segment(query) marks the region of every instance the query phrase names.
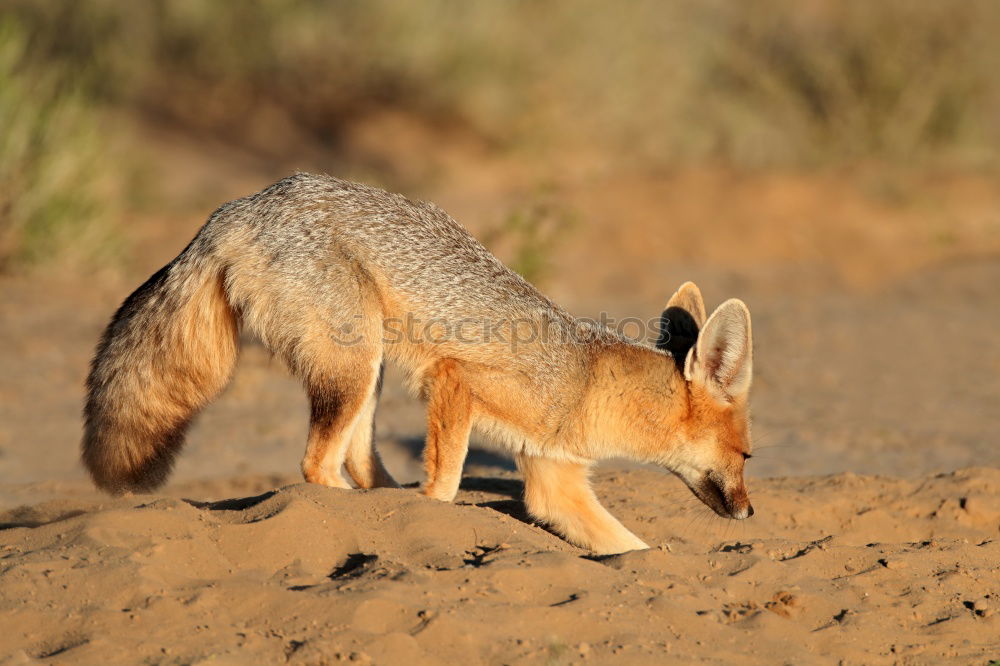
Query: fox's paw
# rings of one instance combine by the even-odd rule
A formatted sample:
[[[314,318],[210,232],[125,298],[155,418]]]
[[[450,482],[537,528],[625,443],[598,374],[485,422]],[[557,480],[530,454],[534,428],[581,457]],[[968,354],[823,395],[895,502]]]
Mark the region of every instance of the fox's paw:
[[[636,536],[630,534],[627,538],[604,541],[586,546],[589,550],[598,555],[612,555],[632,551],[650,549],[648,545]]]
[[[328,473],[320,467],[303,470],[303,476],[308,483],[313,483],[335,488],[348,489],[353,488],[343,478],[339,473],[333,474]]]
[[[458,492],[432,485],[434,484],[422,487],[420,492],[424,495],[444,502],[452,502]]]

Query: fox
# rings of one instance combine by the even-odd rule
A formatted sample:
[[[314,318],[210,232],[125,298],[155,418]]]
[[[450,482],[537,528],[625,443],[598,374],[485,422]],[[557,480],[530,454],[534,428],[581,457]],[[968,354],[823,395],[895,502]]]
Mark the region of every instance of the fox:
[[[726,300],[708,317],[699,287],[687,281],[668,299],[655,343],[631,339],[601,323],[575,318],[506,266],[438,206],[330,176],[299,173],[218,208],[182,252],[124,300],[100,338],[86,384],[82,461],[97,487],[113,494],[149,492],[165,483],[192,419],[228,385],[237,363],[242,331],[254,336],[302,382],[309,401],[309,428],[301,470],[305,481],[335,488],[399,487],[374,448],[374,417],[386,362],[400,366],[410,389],[427,403],[423,494],[448,503],[456,498],[473,429],[513,457],[524,481],[523,501],[531,518],[577,547],[602,555],[649,548],[601,505],[590,483],[597,462],[614,458],[653,464],[679,477],[699,500],[720,516],[740,520],[754,515],[743,473],[751,451],[748,397],[752,374],[751,322],[748,307],[739,299]],[[428,335],[397,331],[403,321],[433,322]]]

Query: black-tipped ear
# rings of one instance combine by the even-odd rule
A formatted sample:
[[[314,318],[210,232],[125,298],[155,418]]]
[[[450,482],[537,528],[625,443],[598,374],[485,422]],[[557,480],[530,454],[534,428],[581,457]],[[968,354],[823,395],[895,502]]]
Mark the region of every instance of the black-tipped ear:
[[[679,370],[683,373],[685,361],[689,350],[693,347],[697,340],[700,328],[704,325],[706,318],[704,303],[699,288],[692,282],[685,282],[670,298],[660,320],[660,335],[656,345],[658,349],[665,350],[672,355]]]
[[[669,306],[662,312],[660,320],[660,334],[656,344],[656,348],[669,352],[674,359],[679,371],[683,373],[685,361],[689,350],[694,346],[698,338],[699,328],[697,322],[690,312],[678,306]]]

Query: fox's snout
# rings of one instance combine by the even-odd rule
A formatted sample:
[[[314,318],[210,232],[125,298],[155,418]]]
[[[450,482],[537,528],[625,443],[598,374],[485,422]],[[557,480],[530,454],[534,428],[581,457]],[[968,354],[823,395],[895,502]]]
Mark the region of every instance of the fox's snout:
[[[748,518],[754,514],[754,510],[749,498],[745,484],[741,481],[735,491],[729,495],[727,504],[730,510],[729,517],[734,519],[741,520]]]
[[[721,517],[742,520],[754,515],[754,510],[749,498],[745,485],[741,478],[738,484],[729,485],[712,473],[704,475],[699,483],[690,486],[694,493],[699,499]]]

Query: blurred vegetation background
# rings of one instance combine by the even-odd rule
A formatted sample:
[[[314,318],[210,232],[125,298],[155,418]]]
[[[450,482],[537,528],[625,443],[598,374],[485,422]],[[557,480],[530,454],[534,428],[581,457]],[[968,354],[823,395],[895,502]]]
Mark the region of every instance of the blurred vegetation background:
[[[1000,3],[993,0],[763,0],[752,3],[700,0],[565,3],[513,0],[507,2],[262,0],[258,2],[87,0],[68,2],[1,0],[0,5],[0,264],[10,272],[51,257],[108,257],[120,251],[114,234],[149,156],[120,154],[113,139],[122,116],[132,116],[231,143],[267,158],[287,155],[297,141],[337,155],[358,123],[377,112],[399,112],[434,127],[474,136],[492,151],[553,161],[598,153],[610,165],[651,171],[696,165],[720,165],[733,169],[821,169],[875,163],[911,169],[994,169],[1000,143],[1000,48]],[[514,212],[510,226],[520,229],[525,214]]]

